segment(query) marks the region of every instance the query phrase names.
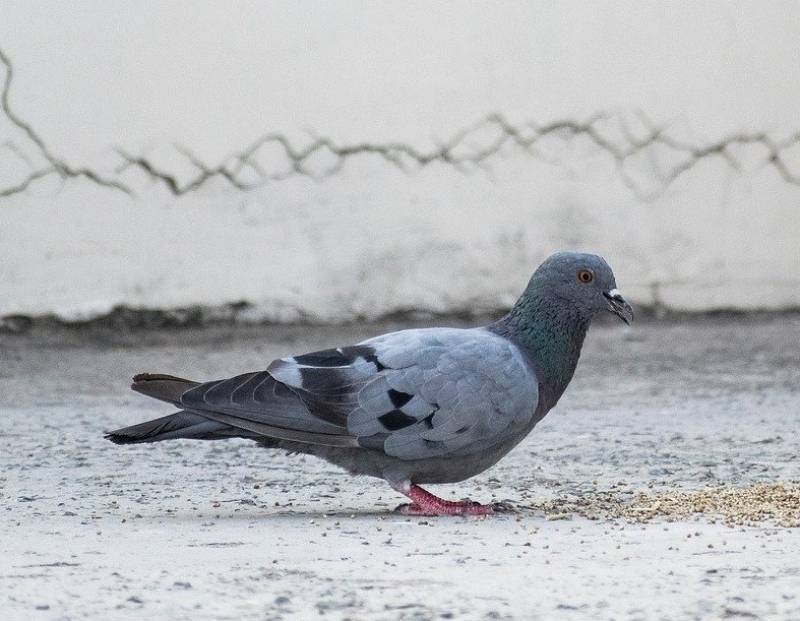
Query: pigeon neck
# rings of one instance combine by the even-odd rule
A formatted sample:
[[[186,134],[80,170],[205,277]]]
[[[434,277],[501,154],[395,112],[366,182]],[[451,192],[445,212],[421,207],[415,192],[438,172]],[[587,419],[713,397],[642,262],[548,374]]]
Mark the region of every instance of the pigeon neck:
[[[540,389],[549,407],[553,407],[563,393],[575,372],[581,349],[591,318],[586,316],[576,307],[563,303],[549,296],[532,294],[528,291],[515,305],[507,316],[498,322],[504,324],[509,334],[527,353],[539,375]]]

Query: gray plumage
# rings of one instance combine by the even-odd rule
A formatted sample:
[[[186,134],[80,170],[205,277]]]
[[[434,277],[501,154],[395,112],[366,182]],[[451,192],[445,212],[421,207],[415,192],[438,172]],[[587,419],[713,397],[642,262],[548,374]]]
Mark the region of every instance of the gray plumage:
[[[254,439],[266,446],[317,455],[354,473],[382,477],[398,489],[409,484],[457,482],[485,470],[512,449],[554,407],[573,375],[588,324],[599,310],[610,310],[629,322],[633,313],[617,291],[612,271],[601,257],[577,253],[557,253],[540,266],[511,312],[493,325],[471,329],[439,328],[406,330],[382,335],[358,344],[275,360],[265,370],[216,381],[198,383],[163,375],[136,375],[133,389],[176,405],[179,413],[109,433],[106,437],[117,443],[149,442],[177,438],[212,439],[242,437]]]

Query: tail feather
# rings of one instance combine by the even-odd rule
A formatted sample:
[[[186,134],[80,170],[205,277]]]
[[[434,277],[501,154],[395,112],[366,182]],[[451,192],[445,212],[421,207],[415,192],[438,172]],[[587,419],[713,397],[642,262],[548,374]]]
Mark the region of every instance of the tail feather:
[[[294,392],[282,385],[284,392],[277,392],[277,383],[267,372],[257,374],[245,374],[248,379],[242,380],[242,376],[203,384],[170,375],[145,373],[134,376],[131,389],[147,396],[164,401],[185,409],[170,415],[106,433],[105,438],[117,444],[147,443],[180,438],[214,440],[234,437],[258,439],[266,445],[283,440],[293,442],[345,447],[359,447],[358,439],[346,433],[330,433],[329,424],[310,416],[305,405]],[[265,375],[259,387],[269,380],[274,402],[259,403],[266,409],[263,413],[236,408],[232,397],[227,397],[212,410],[206,397],[208,392],[222,385],[227,386],[234,391],[250,380]],[[199,402],[186,394],[197,386],[206,387]],[[293,411],[300,416],[293,419],[290,415]],[[308,428],[295,428],[298,423]],[[309,419],[305,421],[303,414],[309,415]],[[282,415],[276,415],[276,411],[282,411]]]
[[[234,437],[257,437],[253,433],[227,425],[187,411],[180,411],[173,414],[120,429],[106,433],[104,437],[116,444],[124,444],[147,443],[173,439],[198,439],[207,440],[224,439]]]
[[[144,373],[133,376],[133,382],[131,386],[133,390],[156,399],[179,405],[181,396],[187,391],[192,388],[199,385],[199,382],[164,374],[154,374]]]

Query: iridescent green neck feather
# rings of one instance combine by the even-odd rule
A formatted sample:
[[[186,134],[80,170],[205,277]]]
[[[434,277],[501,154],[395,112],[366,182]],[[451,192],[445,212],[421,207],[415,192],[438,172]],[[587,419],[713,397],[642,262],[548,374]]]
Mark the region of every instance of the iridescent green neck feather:
[[[549,295],[546,290],[538,290],[534,285],[529,287],[507,316],[495,324],[498,331],[504,333],[518,343],[529,357],[539,376],[540,388],[549,407],[553,406],[564,392],[576,369],[581,349],[592,315],[571,304]]]

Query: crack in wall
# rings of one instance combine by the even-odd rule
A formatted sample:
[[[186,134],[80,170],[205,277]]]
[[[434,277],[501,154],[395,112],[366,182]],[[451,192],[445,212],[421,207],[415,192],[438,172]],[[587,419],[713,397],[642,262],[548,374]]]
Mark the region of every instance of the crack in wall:
[[[535,147],[551,135],[566,142],[583,137],[613,161],[621,181],[642,201],[659,197],[674,181],[708,158],[720,158],[735,171],[743,168],[732,152],[733,147],[759,146],[766,151],[761,166],[771,166],[785,182],[800,186],[800,175],[792,172],[784,158],[787,150],[800,145],[800,130],[779,141],[764,132],[729,134],[711,143],[697,145],[670,136],[667,127],[658,127],[642,114],[637,117],[645,131],[645,136],[636,137],[622,116],[597,114],[584,121],[565,119],[542,125],[532,122],[515,125],[500,114],[494,113],[463,129],[433,149],[421,150],[399,141],[340,144],[327,137],[316,138],[299,149],[284,134],[266,133],[244,149],[214,165],[205,163],[186,147],[175,147],[197,173],[182,182],[177,174],[159,166],[143,155],[134,155],[121,148],[115,149],[120,161],[112,178],[88,167],[74,167],[53,153],[39,133],[13,110],[9,100],[14,68],[9,58],[0,48],[0,62],[5,68],[5,78],[0,99],[0,110],[15,128],[21,131],[32,144],[43,163],[37,167],[16,143],[7,140],[2,146],[31,169],[24,178],[0,186],[0,198],[22,193],[41,180],[57,174],[62,180],[81,178],[97,185],[133,195],[135,191],[122,178],[134,168],[178,197],[198,190],[218,178],[237,190],[248,191],[270,182],[278,182],[293,176],[304,176],[318,180],[337,174],[353,156],[372,155],[408,173],[435,163],[448,165],[462,172],[476,168],[490,169],[491,162],[510,147],[546,161],[548,157]],[[660,147],[668,150],[677,160],[663,172],[652,166],[650,183],[641,183],[626,166],[638,155],[655,156],[654,150]],[[258,158],[260,150],[271,145],[279,147],[285,164],[271,171]],[[327,155],[334,162],[320,171],[312,165],[314,158]],[[476,146],[477,138],[488,132],[494,134],[485,146]],[[616,138],[602,128],[613,122],[619,130]]]
[[[26,122],[13,111],[10,102],[10,93],[14,70],[9,57],[0,48],[0,62],[5,68],[5,77],[2,90],[0,94],[0,108],[12,125],[23,132],[36,148],[39,154],[46,162],[44,166],[33,170],[23,179],[13,184],[4,187],[0,185],[0,198],[23,192],[35,182],[51,175],[59,175],[62,179],[77,178],[84,178],[98,185],[116,189],[130,194],[131,190],[118,180],[108,179],[102,175],[88,168],[82,167],[74,167],[52,153],[47,146],[43,138]],[[7,141],[4,145],[8,150],[30,164],[29,160],[14,143]]]

